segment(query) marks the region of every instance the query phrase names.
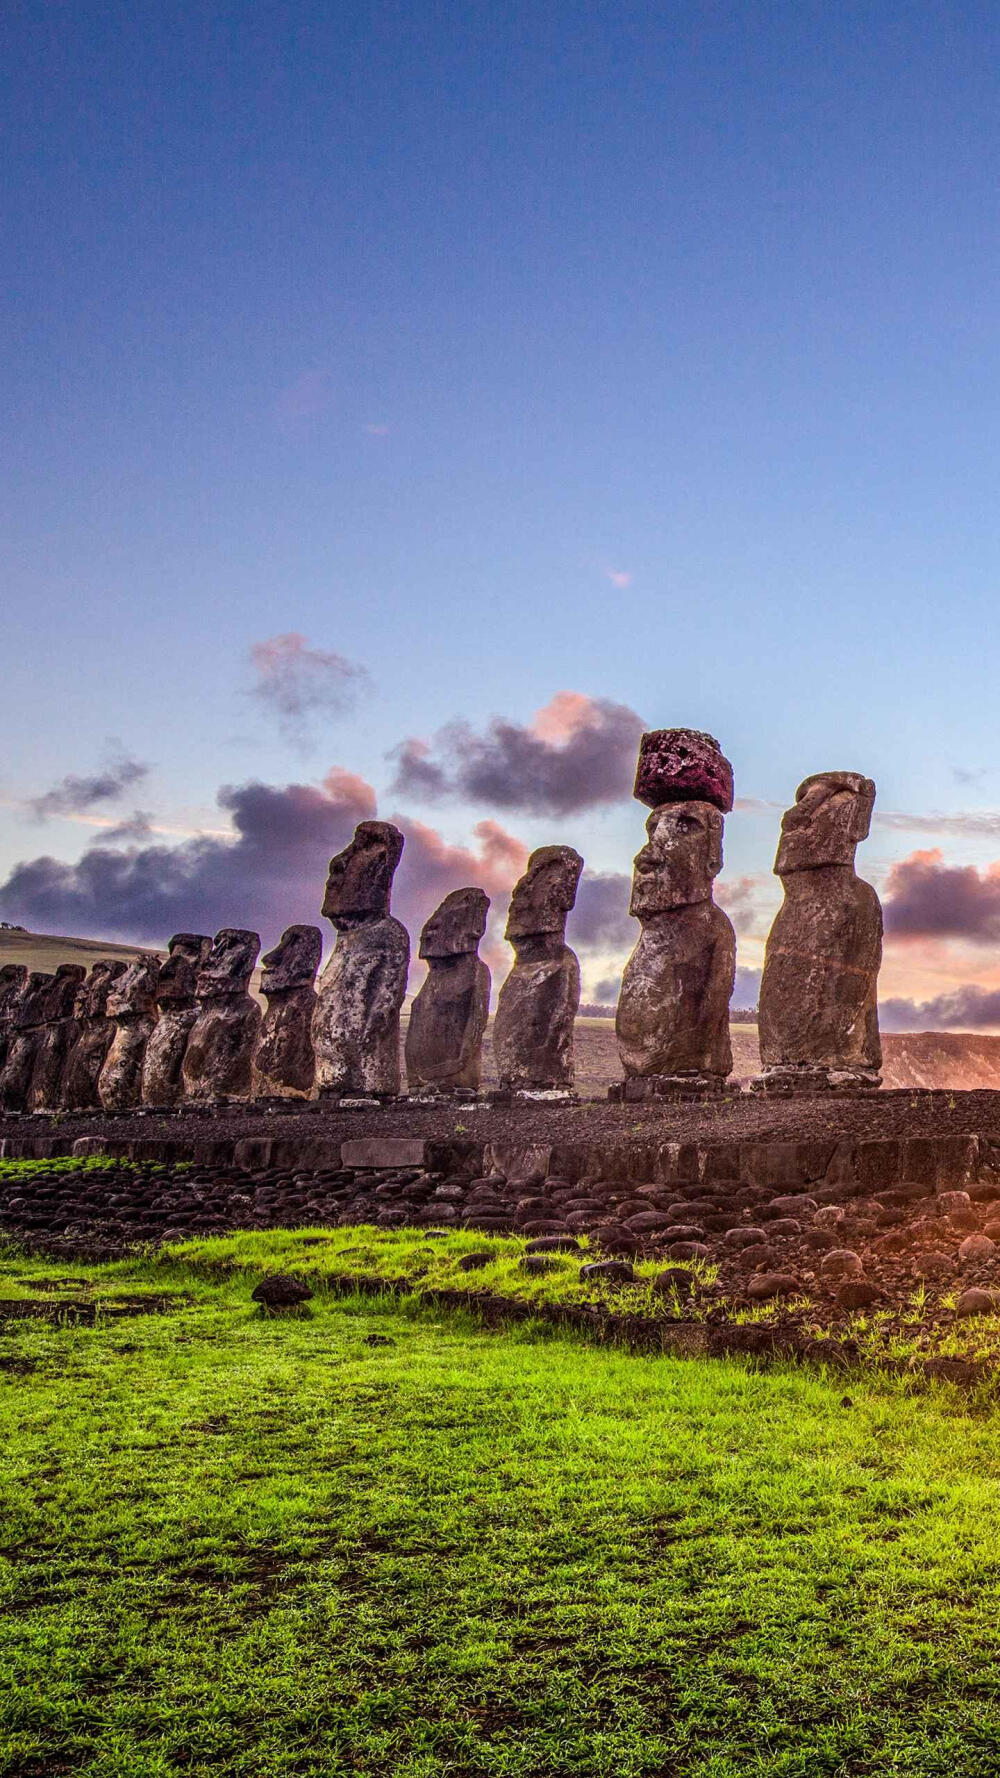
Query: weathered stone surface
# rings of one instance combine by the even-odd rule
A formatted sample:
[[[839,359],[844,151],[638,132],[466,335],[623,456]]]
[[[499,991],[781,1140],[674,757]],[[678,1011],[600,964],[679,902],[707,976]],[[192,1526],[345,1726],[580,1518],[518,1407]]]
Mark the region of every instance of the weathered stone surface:
[[[278,945],[263,957],[261,988],[267,1003],[253,1058],[253,1090],[256,1095],[300,1098],[309,1096],[315,1079],[315,1058],[311,1031],[317,1000],[314,984],[322,953],[322,934],[312,925],[294,925],[285,930]]]
[[[826,1253],[820,1263],[820,1273],[825,1280],[842,1279],[861,1276],[864,1270],[862,1260],[857,1253],[849,1249],[836,1249]]]
[[[628,1261],[620,1259],[609,1259],[600,1261],[590,1262],[580,1266],[579,1275],[581,1281],[593,1283],[626,1283],[634,1281],[634,1268]]]
[[[303,1280],[287,1274],[275,1273],[264,1277],[251,1293],[251,1299],[270,1311],[280,1310],[295,1307],[311,1299],[313,1295],[311,1287]]]
[[[198,973],[196,986],[198,1011],[183,1058],[182,1075],[185,1097],[197,1101],[215,1101],[248,1096],[251,1088],[253,1053],[261,1021],[261,1009],[247,990],[260,948],[259,934],[249,930],[223,928],[217,934],[210,951]]]
[[[626,1077],[681,1076],[726,1078],[732,1067],[728,1009],[735,977],[736,941],[730,919],[712,902],[713,882],[722,866],[722,814],[705,801],[689,801],[656,808],[647,821],[647,843],[636,856],[630,912],[640,920],[641,935],[624,971],[616,1018],[619,1054]]]
[[[410,951],[407,930],[389,913],[392,879],[403,850],[403,835],[390,823],[370,821],[358,825],[350,845],[331,860],[323,911],[338,931],[336,947],[321,978],[312,1027],[319,1092],[337,1095],[356,1093],[394,1094],[400,1092],[399,1015],[405,993]]]
[[[27,1108],[29,1091],[44,1020],[47,993],[55,978],[51,973],[31,972],[15,1004],[7,1056],[0,1079],[0,1106],[6,1112],[20,1112]]]
[[[747,1294],[750,1299],[756,1301],[765,1301],[784,1296],[790,1296],[798,1294],[801,1288],[798,1280],[793,1274],[769,1273],[760,1273],[751,1277],[747,1286]]]
[[[564,942],[566,917],[574,904],[584,859],[568,846],[549,846],[534,851],[512,894],[505,936],[515,950],[515,962],[500,991],[493,1031],[494,1055],[501,1086],[509,1089],[570,1088],[573,1082],[573,1028],[580,997],[580,973],[577,958]]]
[[[77,1032],[74,1010],[77,994],[87,972],[81,965],[62,964],[58,967],[46,994],[43,1009],[43,1024],[36,1049],[28,1098],[28,1110],[55,1110],[60,1104],[62,1077],[67,1057]]]
[[[651,1289],[658,1294],[669,1295],[675,1292],[680,1296],[690,1296],[696,1291],[698,1281],[695,1274],[683,1266],[673,1266],[664,1269],[654,1275],[651,1281]]]
[[[427,1154],[427,1145],[422,1138],[375,1137],[346,1140],[341,1144],[340,1155],[341,1164],[344,1168],[372,1170],[424,1166]]]
[[[724,814],[732,811],[734,799],[733,769],[714,737],[700,731],[678,728],[646,732],[641,738],[634,792],[636,800],[654,809],[664,804],[691,801],[710,803]]]
[[[146,1048],[156,1022],[156,989],[160,966],[160,957],[150,955],[136,959],[113,984],[107,998],[106,1008],[115,1025],[115,1032],[98,1080],[98,1092],[101,1104],[107,1111],[122,1111],[134,1108],[141,1100],[142,1071]]]
[[[458,1270],[462,1272],[470,1272],[483,1269],[494,1262],[497,1255],[485,1250],[478,1250],[463,1255],[457,1262]]]
[[[421,933],[419,956],[428,962],[428,974],[411,1007],[405,1050],[407,1077],[409,1088],[430,1085],[446,1090],[458,1087],[476,1089],[480,1085],[483,1038],[487,1022],[491,980],[488,968],[478,955],[478,945],[485,931],[490,899],[480,888],[457,889],[447,896],[425,925]]]
[[[961,1317],[989,1314],[993,1314],[1000,1310],[1000,1291],[975,1287],[971,1287],[960,1294],[956,1304],[956,1314]]]
[[[98,1082],[115,1034],[115,1024],[107,1009],[109,995],[116,981],[124,974],[127,965],[122,961],[102,960],[95,964],[77,992],[75,1003],[76,1035],[67,1055],[60,1088],[60,1103],[65,1110],[97,1109],[100,1105]]]
[[[807,778],[799,787],[793,807],[784,816],[774,871],[783,879],[784,899],[768,938],[759,1004],[759,1031],[764,1087],[772,1077],[794,1086],[797,1075],[805,1086],[877,1085],[881,1060],[876,993],[882,946],[882,914],[876,891],[854,873],[855,848],[869,830],[875,791],[873,782],[854,773],[830,772]]]
[[[994,1259],[997,1253],[996,1243],[985,1234],[972,1234],[962,1241],[958,1250],[958,1259],[961,1267],[977,1266]]]
[[[26,990],[29,972],[25,964],[8,964],[0,967],[0,1075],[5,1064],[14,1027],[18,1002]]]
[[[196,995],[198,973],[211,950],[212,940],[206,935],[179,932],[169,940],[167,958],[159,969],[155,996],[159,1015],[145,1051],[141,1081],[142,1104],[160,1107],[176,1105],[183,1097],[182,1067],[187,1045],[198,1016]]]

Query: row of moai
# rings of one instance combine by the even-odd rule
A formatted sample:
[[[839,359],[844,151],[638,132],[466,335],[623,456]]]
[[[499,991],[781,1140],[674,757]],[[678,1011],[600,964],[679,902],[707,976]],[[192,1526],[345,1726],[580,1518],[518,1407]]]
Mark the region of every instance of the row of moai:
[[[113,1111],[244,1100],[388,1098],[400,1093],[400,1019],[410,963],[409,934],[390,912],[392,882],[405,841],[393,824],[366,820],[330,866],[322,912],[337,930],[336,946],[316,989],[323,939],[315,926],[292,925],[262,961],[263,1012],[249,990],[261,943],[256,932],[226,928],[215,936],[177,934],[164,961],[148,954],[129,964],[101,961],[90,972],[65,964],[51,977],[15,965],[0,969],[0,1111]],[[733,926],[712,895],[722,864],[723,817],[733,808],[733,770],[711,735],[677,728],[643,735],[634,794],[649,810],[646,843],[635,858],[630,910],[642,929],[623,976],[615,1027],[625,1080],[610,1089],[619,1100],[704,1098],[720,1095],[733,1068],[728,1019],[737,958]],[[868,1090],[881,1084],[876,989],[883,931],[878,897],[853,871],[856,845],[869,831],[875,788],[857,773],[831,772],[806,778],[784,818],[775,867],[785,892],[767,944],[759,1007],[761,1074],[752,1087],[765,1092]],[[535,850],[511,897],[505,935],[515,956],[498,998],[492,1041],[500,1094],[558,1101],[573,1097],[573,1032],[580,999],[580,970],[564,934],[584,864],[574,848],[558,845]],[[483,890],[472,886],[450,893],[422,929],[419,952],[429,972],[411,1007],[404,1055],[410,1096],[475,1095],[480,1086],[492,978],[478,952],[491,902]]]

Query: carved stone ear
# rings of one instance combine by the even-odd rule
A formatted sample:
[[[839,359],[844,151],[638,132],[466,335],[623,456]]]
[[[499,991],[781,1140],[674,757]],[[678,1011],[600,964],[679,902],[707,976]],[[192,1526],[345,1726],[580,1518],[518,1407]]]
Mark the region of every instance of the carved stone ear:
[[[850,834],[852,841],[859,843],[868,837],[870,830],[876,791],[875,782],[867,779],[863,781],[864,787],[854,796]]]
[[[708,831],[709,835],[709,871],[713,878],[719,874],[723,866],[723,833],[724,823],[722,814],[713,808]]]

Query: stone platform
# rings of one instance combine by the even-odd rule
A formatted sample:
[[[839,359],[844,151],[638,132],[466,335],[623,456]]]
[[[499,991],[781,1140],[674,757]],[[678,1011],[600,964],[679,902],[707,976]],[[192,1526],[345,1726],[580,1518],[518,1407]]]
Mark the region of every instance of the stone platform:
[[[424,1106],[403,1100],[351,1109],[316,1103],[260,1108],[251,1103],[159,1113],[0,1117],[0,1158],[106,1155],[137,1163],[170,1166],[184,1162],[239,1171],[313,1172],[411,1167],[472,1177],[540,1178],[657,1184],[716,1182],[767,1184],[790,1190],[855,1180],[859,1188],[885,1189],[907,1179],[960,1184],[978,1167],[1000,1167],[1000,1092],[961,1093],[902,1091],[770,1102],[742,1094],[711,1102],[497,1106],[483,1101]]]

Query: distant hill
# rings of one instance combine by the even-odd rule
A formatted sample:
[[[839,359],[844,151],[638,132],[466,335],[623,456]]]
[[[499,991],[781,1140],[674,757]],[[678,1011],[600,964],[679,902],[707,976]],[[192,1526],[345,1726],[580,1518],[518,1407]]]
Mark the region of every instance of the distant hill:
[[[129,962],[144,954],[166,955],[166,948],[156,952],[152,947],[140,947],[103,941],[46,935],[14,930],[0,930],[0,964],[23,963],[32,971],[52,973],[60,964],[79,964],[89,970],[95,962],[105,958]]]

